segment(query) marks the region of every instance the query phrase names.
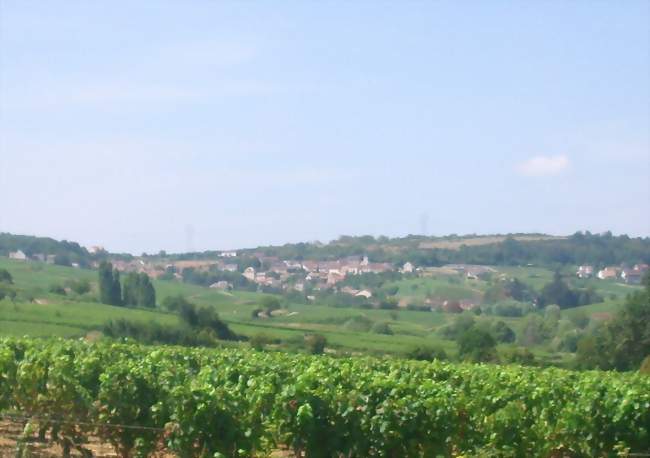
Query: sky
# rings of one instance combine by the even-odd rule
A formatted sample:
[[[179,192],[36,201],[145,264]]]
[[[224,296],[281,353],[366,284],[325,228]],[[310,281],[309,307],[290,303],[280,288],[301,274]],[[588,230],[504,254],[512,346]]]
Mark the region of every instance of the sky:
[[[526,232],[568,234],[581,230],[650,236],[650,2],[644,1],[460,1],[164,1],[58,1],[0,0],[0,232],[42,235],[130,253],[224,249],[313,240],[328,241],[341,235],[478,234]]]

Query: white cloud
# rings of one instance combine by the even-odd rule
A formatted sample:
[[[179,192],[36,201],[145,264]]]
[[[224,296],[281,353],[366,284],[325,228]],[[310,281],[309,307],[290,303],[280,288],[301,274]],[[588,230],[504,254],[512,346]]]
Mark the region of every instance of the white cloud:
[[[519,174],[526,176],[552,176],[561,174],[569,167],[570,162],[567,156],[563,155],[556,155],[554,156],[539,156],[533,157],[517,165],[516,169]]]

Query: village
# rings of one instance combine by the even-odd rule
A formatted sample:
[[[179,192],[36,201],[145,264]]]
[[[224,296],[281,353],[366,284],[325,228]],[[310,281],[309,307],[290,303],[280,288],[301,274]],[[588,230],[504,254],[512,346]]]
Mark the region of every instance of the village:
[[[372,262],[366,255],[348,256],[333,260],[306,260],[282,259],[259,252],[246,253],[235,251],[222,251],[212,259],[176,259],[159,256],[145,256],[122,259],[117,257],[110,260],[118,271],[145,273],[152,278],[186,280],[185,276],[190,272],[224,277],[205,285],[211,288],[226,291],[240,288],[244,283],[247,287],[269,292],[291,292],[306,293],[314,291],[332,291],[360,298],[371,299],[376,293],[369,287],[353,287],[343,281],[348,277],[366,274],[380,274],[393,273],[405,276],[422,277],[441,275],[458,275],[469,280],[485,279],[498,271],[490,266],[461,264],[449,264],[439,267],[416,266],[412,261],[397,265],[386,262]],[[632,266],[608,266],[598,269],[592,265],[580,265],[576,271],[576,276],[581,279],[595,278],[604,281],[611,281],[631,285],[639,285],[649,268],[647,264],[636,264]],[[57,264],[58,260],[56,255],[36,253],[29,256],[20,249],[9,253],[9,258],[22,261],[34,261]],[[93,255],[106,253],[102,246],[90,246],[87,251]],[[461,309],[470,309],[475,306],[474,301],[460,301]],[[95,260],[90,267],[95,268],[100,264]],[[73,262],[71,266],[77,268],[82,266]]]
[[[632,267],[614,266],[609,266],[597,271],[597,273],[592,265],[580,265],[575,273],[578,278],[585,279],[595,277],[600,280],[604,280],[619,281],[626,284],[633,285],[640,285],[646,272],[648,272],[649,268],[648,264],[636,264]]]

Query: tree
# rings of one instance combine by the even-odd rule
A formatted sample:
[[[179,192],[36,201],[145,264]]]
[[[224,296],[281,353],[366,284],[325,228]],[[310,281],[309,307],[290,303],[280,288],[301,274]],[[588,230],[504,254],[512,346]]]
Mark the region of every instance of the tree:
[[[137,294],[138,284],[139,278],[137,273],[131,272],[125,276],[123,283],[122,294],[122,301],[124,305],[129,306],[137,306]]]
[[[155,290],[147,274],[143,273],[138,274],[131,271],[124,280],[123,291],[123,301],[124,305],[131,306],[148,307],[150,308],[155,307]]]
[[[497,360],[496,347],[496,342],[490,333],[482,329],[476,327],[472,327],[461,335],[458,341],[459,349],[459,355],[462,359],[474,362],[488,362]]]
[[[181,310],[185,306],[190,304],[181,294],[176,296],[168,296],[163,299],[162,303],[162,307],[166,310],[173,312],[177,312]]]
[[[442,347],[426,346],[418,346],[411,349],[405,353],[405,358],[423,361],[444,360],[448,359],[447,355],[445,351]]]
[[[327,342],[326,338],[320,334],[312,334],[305,336],[305,344],[307,349],[309,353],[314,355],[323,353]]]
[[[71,290],[80,295],[88,293],[92,289],[89,281],[85,279],[79,279],[77,280],[73,279],[66,282],[66,285],[70,287]]]
[[[122,299],[119,270],[113,268],[112,263],[104,261],[100,264],[98,273],[99,277],[99,286],[100,302],[110,305],[122,305]]]
[[[556,271],[554,275],[553,281],[545,285],[542,290],[538,302],[538,306],[545,306],[551,304],[556,304],[562,308],[574,307],[578,305],[578,295],[570,289],[566,282],[563,281],[560,273]]]
[[[68,267],[72,265],[70,258],[67,254],[56,254],[54,258],[54,264],[57,265],[64,266],[68,266]]]
[[[9,271],[5,269],[0,269],[0,283],[13,284],[13,279]]]
[[[267,315],[271,316],[271,312],[272,312],[281,308],[281,304],[279,299],[274,296],[264,296],[261,301],[262,308],[266,311]]]
[[[531,314],[524,318],[524,323],[520,334],[519,335],[519,341],[521,345],[528,346],[538,345],[551,338],[554,330],[550,327],[548,322],[536,314]]]
[[[531,366],[536,365],[535,355],[527,348],[520,347],[518,348],[511,348],[506,350],[502,353],[501,358],[503,363],[512,364],[518,364],[522,365]]]
[[[453,322],[445,326],[440,329],[442,336],[448,339],[456,339],[475,325],[476,321],[473,315],[468,313],[464,313],[456,317],[456,318]]]
[[[591,335],[584,336],[578,341],[576,355],[576,367],[583,368],[615,369],[621,371],[637,369],[650,353],[650,273],[644,279],[644,289],[628,297],[622,310],[616,315],[612,321],[599,328]]]
[[[156,295],[155,290],[147,274],[143,273],[141,275],[139,302],[140,306],[151,308],[155,307],[156,303]]]
[[[383,322],[377,322],[372,326],[371,330],[373,333],[387,335],[391,335],[394,333],[388,324],[389,323]]]
[[[514,342],[516,337],[515,333],[504,321],[499,321],[494,324],[492,332],[497,342],[504,343],[510,343]]]

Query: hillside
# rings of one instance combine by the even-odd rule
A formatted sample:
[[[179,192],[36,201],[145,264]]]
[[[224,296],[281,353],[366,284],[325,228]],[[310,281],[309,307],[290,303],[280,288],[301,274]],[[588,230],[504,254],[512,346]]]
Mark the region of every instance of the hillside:
[[[270,318],[254,318],[253,312],[261,307],[267,294],[242,291],[226,292],[176,281],[154,280],[159,305],[167,297],[181,295],[199,305],[213,307],[234,331],[249,337],[264,336],[271,344],[288,349],[300,348],[305,334],[317,333],[325,335],[330,351],[402,354],[416,347],[438,346],[452,356],[457,352],[456,341],[442,337],[442,330],[458,321],[458,315],[441,311],[421,311],[404,308],[386,309],[331,306],[322,303],[302,304],[280,297],[281,309]],[[15,335],[79,337],[100,329],[107,321],[122,318],[136,322],[156,322],[162,325],[172,325],[178,322],[178,317],[159,308],[151,310],[111,306],[97,303],[97,271],[0,258],[0,266],[11,273],[18,293],[15,302],[0,300],[0,335]],[[395,288],[397,297],[411,303],[421,302],[428,295],[458,299],[483,296],[490,286],[488,281],[435,275],[425,277],[405,279],[387,283],[385,288]],[[636,290],[633,286],[607,282],[574,279],[571,284],[582,287],[591,286],[603,292],[605,302],[561,312],[567,319],[582,310],[588,319],[600,320],[615,312],[629,292]],[[552,278],[552,271],[540,268],[501,268],[500,273],[540,286]],[[572,359],[571,353],[558,350],[547,341],[530,347],[538,357],[549,362],[560,362]],[[503,317],[472,314],[477,324],[491,325],[497,321],[505,322],[518,335],[522,334],[526,317]],[[52,285],[65,285],[78,278],[91,281],[91,292],[78,296],[70,291],[64,296],[49,291]],[[388,331],[375,332],[381,323]]]

